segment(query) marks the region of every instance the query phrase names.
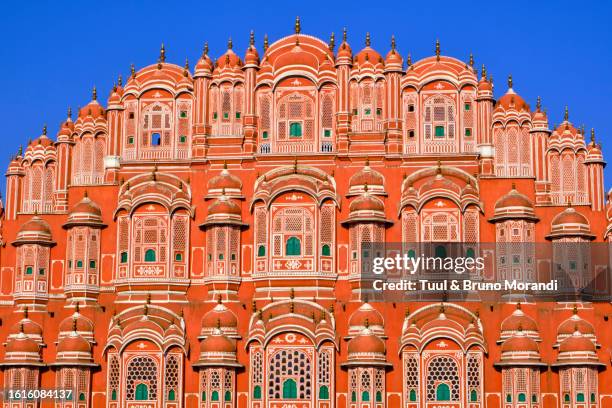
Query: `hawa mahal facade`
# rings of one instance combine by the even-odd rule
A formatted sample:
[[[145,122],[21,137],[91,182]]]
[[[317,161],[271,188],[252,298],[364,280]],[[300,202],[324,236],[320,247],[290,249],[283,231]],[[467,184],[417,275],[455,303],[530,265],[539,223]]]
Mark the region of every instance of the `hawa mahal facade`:
[[[362,50],[352,51],[345,32],[338,45],[302,33],[297,20],[295,33],[257,50],[253,36],[242,58],[231,47],[214,62],[206,49],[193,69],[166,62],[163,45],[158,62],[138,70],[112,88],[105,108],[94,91],[92,100],[63,122],[54,141],[45,130],[13,158],[6,173],[7,193],[2,218],[0,260],[0,364],[5,390],[66,389],[73,395],[63,400],[3,399],[3,407],[236,408],[595,408],[612,406],[610,301],[448,301],[414,302],[368,301],[359,289],[365,244],[386,242],[606,243],[612,239],[612,211],[605,198],[601,147],[566,118],[559,126],[550,126],[539,100],[534,110],[510,85],[500,98],[494,99],[492,79],[470,59],[466,62],[442,55],[438,43],[434,55],[416,62],[402,58],[393,41],[386,57],[371,48],[369,34]],[[533,252],[516,250],[497,259],[497,269],[525,281],[549,265],[532,263]],[[596,261],[568,253],[562,258],[576,280],[582,267]]]

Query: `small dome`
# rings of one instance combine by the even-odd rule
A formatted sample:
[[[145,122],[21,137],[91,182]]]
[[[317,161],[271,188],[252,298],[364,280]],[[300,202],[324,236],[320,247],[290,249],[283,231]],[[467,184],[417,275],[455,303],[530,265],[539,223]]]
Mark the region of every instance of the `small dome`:
[[[220,330],[218,330],[210,336],[205,339],[201,342],[200,349],[201,353],[236,353],[236,348],[235,343],[231,340],[224,336]]]
[[[572,207],[569,207],[561,213],[556,216],[555,217],[552,222],[552,226],[559,226],[565,224],[576,224],[589,225],[588,219],[585,216],[578,212]]]
[[[65,337],[59,341],[57,348],[57,353],[75,352],[76,353],[91,353],[91,344],[81,336],[75,332],[70,335]]]
[[[366,328],[357,336],[349,341],[347,349],[349,355],[354,354],[368,353],[379,354],[385,354],[385,346],[384,341],[377,336],[373,334],[370,330]]]
[[[257,50],[253,44],[251,44],[247,50],[245,56],[245,65],[259,65],[259,56]]]
[[[6,354],[31,353],[39,353],[40,347],[38,343],[28,336],[22,332],[15,337],[9,340],[6,346]]]
[[[217,175],[209,179],[208,183],[208,187],[209,193],[211,190],[220,191],[224,189],[228,192],[231,192],[235,190],[241,190],[242,186],[242,183],[239,177],[232,175],[228,170],[225,164],[223,170]]]
[[[495,106],[496,108],[501,107],[505,110],[513,109],[517,111],[528,111],[530,110],[529,106],[522,97],[515,93],[515,91],[510,87],[506,93],[497,102]]]
[[[102,219],[102,213],[100,207],[85,194],[82,200],[78,202],[75,206],[73,206],[69,212],[67,222],[64,227],[75,225],[90,225],[103,226]]]
[[[498,200],[495,204],[495,209],[499,209],[511,207],[521,207],[533,209],[533,204],[529,198],[525,195],[519,192],[513,187],[509,192]]]
[[[383,64],[384,62],[382,56],[369,45],[369,34],[366,38],[366,45],[354,58],[354,63],[358,66],[366,64],[370,64],[374,65],[379,64]]]
[[[385,60],[386,68],[393,67],[401,70],[403,66],[403,60],[400,54],[395,49],[396,45],[395,41],[395,37],[393,35],[391,43],[391,50],[387,54]]]
[[[567,319],[559,325],[557,332],[559,336],[568,335],[573,335],[577,330],[584,335],[593,335],[594,337],[595,332],[593,326],[587,321],[581,318],[578,314],[574,313],[571,317]]]
[[[494,90],[490,82],[483,76],[478,83],[478,90],[479,92],[490,93]]]
[[[216,60],[216,65],[219,69],[240,67],[243,64],[240,58],[232,49],[232,43],[231,38],[228,43],[228,48],[226,52],[220,57]]]
[[[380,312],[377,311],[372,305],[368,303],[364,303],[350,316],[348,324],[349,324],[349,327],[357,327],[361,328],[366,327],[378,326],[383,327],[383,318]]]
[[[573,207],[569,207],[554,217],[551,223],[551,232],[546,236],[548,239],[552,239],[565,236],[581,236],[587,239],[594,239],[594,237],[591,233],[589,222],[587,218],[584,215],[577,211]]]
[[[596,347],[592,340],[584,336],[578,331],[577,331],[571,336],[562,341],[559,347],[559,353],[572,352],[596,352]]]
[[[508,219],[528,219],[533,221],[537,221],[535,214],[534,206],[531,200],[525,195],[517,191],[514,185],[513,185],[511,190],[506,194],[496,201],[494,208],[494,215],[489,221],[502,221]]]
[[[212,328],[216,327],[227,328],[236,328],[238,323],[237,322],[237,317],[228,307],[221,303],[219,303],[211,310],[204,314],[203,318],[201,323],[203,328]]]
[[[222,196],[214,201],[209,205],[208,210],[208,216],[217,215],[241,215],[241,210],[240,206],[226,196]]]
[[[80,333],[89,332],[93,332],[94,329],[93,324],[91,321],[76,311],[74,314],[66,318],[60,323],[59,328],[60,333],[65,332],[71,332],[75,331]]]
[[[518,335],[511,337],[505,341],[502,345],[501,349],[502,353],[507,352],[539,352],[537,344],[532,338],[528,337],[524,335]]]
[[[340,45],[338,49],[337,55],[337,59],[341,59],[343,58],[352,60],[353,57],[351,48],[347,42],[343,41]]]
[[[17,238],[13,243],[13,245],[19,245],[29,243],[33,243],[47,245],[53,245],[52,237],[50,227],[48,223],[37,215],[35,215],[28,221],[22,225],[17,234]]]
[[[104,117],[105,113],[105,109],[100,105],[96,99],[96,92],[94,88],[94,99],[85,106],[80,109],[78,115],[80,119],[88,118],[95,119],[102,117]]]
[[[530,332],[538,332],[538,328],[536,322],[530,317],[525,314],[521,309],[517,308],[512,314],[503,321],[501,325],[501,329],[502,333],[507,332],[517,332],[521,331]]]
[[[371,168],[368,161],[366,165],[360,170],[351,176],[349,180],[349,193],[357,194],[357,191],[362,192],[364,186],[368,186],[368,190],[374,193],[378,193],[380,189],[384,193],[384,176],[379,172]]]
[[[382,200],[375,196],[367,193],[356,198],[350,203],[349,207],[349,211],[351,212],[367,211],[384,212],[384,204]]]

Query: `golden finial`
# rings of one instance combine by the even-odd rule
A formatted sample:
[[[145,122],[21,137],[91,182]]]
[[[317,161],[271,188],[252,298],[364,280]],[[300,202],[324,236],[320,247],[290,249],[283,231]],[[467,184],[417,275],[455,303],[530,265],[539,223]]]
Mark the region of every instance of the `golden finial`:
[[[77,321],[76,317],[73,317],[72,322],[72,331],[75,332],[76,332],[77,326]]]
[[[18,156],[22,156],[23,152],[23,148],[22,145],[20,145],[18,151]]]
[[[150,304],[151,302],[151,294],[149,293],[147,293],[146,302],[146,304]]]
[[[591,128],[591,132],[590,137],[591,143],[595,144],[595,132],[594,128]]]
[[[257,312],[257,308],[256,301],[254,300],[252,300],[252,311],[253,313]]]
[[[295,310],[295,306],[293,301],[291,301],[290,304],[290,313],[293,314]]]
[[[267,34],[264,34],[264,52],[267,51],[268,47],[269,47],[268,36]]]
[[[95,101],[97,100],[97,89],[95,85],[93,86],[92,95],[92,100]]]
[[[46,136],[47,134],[47,125],[45,124],[44,123],[42,131],[42,135]]]
[[[208,55],[209,49],[209,45],[207,41],[206,41],[204,45],[203,52],[204,55]]]
[[[157,62],[164,63],[165,61],[165,47],[163,41],[161,45],[160,52],[159,61]]]
[[[131,76],[134,77],[136,76],[136,73],[134,64],[132,63],[130,66],[130,68]]]
[[[518,301],[516,306],[517,310],[521,310],[521,303],[519,302]]]
[[[221,328],[221,322],[219,318],[217,320],[216,328],[219,329]]]
[[[396,42],[395,37],[396,36],[392,35],[391,40],[391,47],[392,51],[396,52],[395,51],[396,47]]]
[[[368,184],[366,181],[364,184],[364,192],[367,193],[368,193]],[[366,302],[367,304],[367,299]]]
[[[88,193],[86,189],[83,194],[83,198],[88,198]],[[77,302],[77,306],[78,308],[78,304]]]
[[[564,115],[564,121],[567,122],[568,122],[569,118],[569,110],[567,105],[565,106]]]
[[[290,299],[294,299],[295,297],[295,292],[294,288],[291,288],[290,291]]]
[[[222,297],[220,294],[217,298],[217,303],[220,304],[222,303]]]
[[[184,70],[184,74],[186,77],[189,71],[189,62],[187,57],[185,60]]]
[[[143,314],[144,316],[148,316],[149,309],[148,308],[148,304],[145,304],[143,308]]]
[[[27,306],[25,307],[24,308],[24,319],[28,319],[29,311]]]
[[[71,107],[68,107],[67,114],[67,118],[70,119],[72,118],[72,111]]]
[[[440,306],[439,310],[440,314],[446,313],[445,312],[445,307],[444,303],[441,303]]]
[[[472,53],[470,53],[469,60],[469,64],[473,69],[474,63],[474,58]]]
[[[441,162],[439,159],[437,162],[437,168],[436,170],[437,174],[441,174]]]
[[[541,107],[541,97],[539,96],[537,97],[536,106],[537,110],[540,111]]]
[[[521,332],[523,331],[522,323],[519,323],[518,327],[518,331]]]
[[[482,64],[482,68],[481,77],[482,79],[486,80],[487,75],[486,70],[485,64]]]
[[[345,27],[343,27],[343,42],[346,42],[347,40],[347,28]]]
[[[366,329],[369,328],[369,320],[367,317],[364,322],[364,325]]]
[[[295,34],[300,34],[301,30],[301,26],[300,17],[298,16],[296,16],[295,24],[294,26],[295,30]]]
[[[24,332],[24,326],[23,321],[20,321],[19,326],[19,331],[22,335]]]
[[[250,48],[253,48],[255,43],[255,39],[254,32],[253,30],[250,31],[249,42]]]
[[[407,61],[407,66],[410,67],[412,66],[411,54],[409,53],[408,52]]]
[[[365,43],[366,47],[370,47],[371,43],[371,37],[369,32],[366,33]]]
[[[511,189],[514,190],[516,189],[516,184],[513,182],[511,185]]]
[[[122,87],[123,83],[122,80],[122,76],[123,75],[119,74],[117,82],[118,82],[118,86],[121,87]]]
[[[578,308],[576,304],[574,304],[573,309],[573,313],[575,316],[578,312]]]
[[[436,39],[435,48],[436,60],[439,61],[440,59],[440,43],[439,39]]]
[[[77,315],[80,311],[80,306],[79,302],[76,302],[75,305],[75,313],[77,313]],[[87,193],[85,190],[85,194]]]
[[[298,163],[297,156],[294,157],[293,169],[294,173],[297,173],[298,165]]]
[[[508,79],[507,84],[508,82],[508,88],[511,89],[513,88],[513,78],[511,73],[509,76],[508,74]]]
[[[335,35],[333,31],[330,36],[329,45],[328,43],[330,51],[334,52],[333,51],[335,47]]]
[[[230,51],[233,47],[233,42],[231,37],[229,37],[227,45],[227,47]]]

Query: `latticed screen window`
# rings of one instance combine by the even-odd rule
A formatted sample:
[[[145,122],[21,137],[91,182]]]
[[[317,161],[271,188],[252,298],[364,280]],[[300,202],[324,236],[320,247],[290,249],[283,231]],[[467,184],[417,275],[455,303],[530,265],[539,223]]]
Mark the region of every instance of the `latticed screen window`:
[[[253,388],[252,393],[253,399],[262,399],[263,375],[263,354],[260,349],[256,349],[251,352],[251,383]]]
[[[404,353],[404,383],[405,395],[406,401],[412,402],[416,402],[418,398],[419,384],[419,355],[416,353]]]
[[[470,402],[480,402],[481,396],[481,382],[482,362],[481,355],[472,353],[467,355],[467,388]]]
[[[279,351],[272,356],[269,363],[268,390],[270,399],[310,399],[312,394],[312,369],[311,362],[307,355],[301,350],[295,350],[288,349]]]
[[[426,381],[427,401],[460,401],[460,391],[459,372],[457,362],[450,356],[443,355],[432,358],[427,368]]]
[[[179,396],[180,386],[179,382],[180,380],[180,357],[175,355],[169,355],[166,360],[164,385],[165,389],[165,399],[168,401],[173,401],[177,400]]]
[[[134,221],[134,262],[165,262],[167,253],[167,240],[168,228],[167,216],[163,215],[155,216],[150,216],[135,216]]]
[[[156,400],[158,387],[157,380],[157,364],[153,358],[146,356],[137,356],[130,360],[126,368],[126,400],[130,401],[137,400]]]
[[[120,373],[120,366],[118,356],[112,353],[109,359],[108,370],[108,393],[111,401],[117,401],[119,395]]]
[[[287,141],[293,138],[301,138],[309,141],[314,140],[315,108],[313,100],[309,97],[305,95],[294,93],[281,98],[278,103],[277,124],[277,140],[280,142]]]
[[[290,132],[289,136],[292,137],[301,137],[302,135],[302,124],[298,122],[293,122],[291,123],[290,124]]]
[[[422,222],[421,222],[423,234],[422,239],[426,242],[455,242],[459,240],[459,212],[457,210],[452,212],[438,211],[424,211],[422,217]]]
[[[455,104],[451,99],[440,95],[429,97],[425,103],[424,128],[425,139],[427,140],[432,138],[432,133],[435,138],[455,139]]]
[[[301,255],[310,256],[314,255],[314,220],[312,212],[305,208],[295,207],[297,208],[285,208],[275,211],[273,218],[273,256],[288,256]]]
[[[145,107],[143,118],[143,122],[142,127],[143,131],[142,142],[143,147],[154,146],[166,146],[170,145],[170,133],[172,128],[171,111],[167,105],[155,104]]]

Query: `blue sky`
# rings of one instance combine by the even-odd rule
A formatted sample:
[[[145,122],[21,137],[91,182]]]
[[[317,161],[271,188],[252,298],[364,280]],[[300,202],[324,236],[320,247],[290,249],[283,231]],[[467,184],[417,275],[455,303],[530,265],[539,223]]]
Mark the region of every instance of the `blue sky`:
[[[366,31],[371,33],[373,47],[384,55],[388,51],[391,35],[395,33],[398,49],[404,56],[410,52],[414,61],[433,54],[435,39],[439,37],[443,54],[467,60],[472,51],[478,68],[484,62],[495,80],[497,97],[506,91],[506,76],[512,72],[515,90],[534,107],[536,98],[540,94],[552,124],[562,121],[564,105],[569,105],[570,120],[576,124],[595,128],[607,159],[612,162],[612,123],[611,119],[612,71],[612,2],[536,1],[439,1],[362,2],[354,1],[264,2],[150,1],[31,2],[4,2],[0,8],[0,32],[3,43],[0,49],[0,77],[3,93],[0,103],[0,168],[6,169],[10,156],[17,152],[18,146],[40,135],[43,124],[48,123],[50,134],[54,136],[70,105],[74,110],[90,101],[92,85],[97,85],[99,98],[104,102],[118,74],[128,77],[131,62],[138,68],[156,61],[162,40],[166,46],[167,61],[183,64],[187,56],[193,65],[200,55],[204,41],[209,41],[211,57],[216,58],[225,51],[228,37],[232,37],[235,51],[242,55],[247,47],[250,29],[255,30],[257,46],[261,49],[263,34],[268,33],[271,42],[292,32],[296,14],[302,18],[302,32],[327,39],[333,30],[340,39],[343,26],[348,28],[349,41],[354,51],[362,48]],[[606,187],[612,186],[612,163],[606,170]]]

